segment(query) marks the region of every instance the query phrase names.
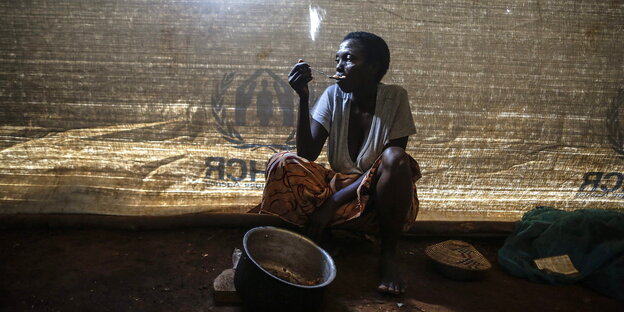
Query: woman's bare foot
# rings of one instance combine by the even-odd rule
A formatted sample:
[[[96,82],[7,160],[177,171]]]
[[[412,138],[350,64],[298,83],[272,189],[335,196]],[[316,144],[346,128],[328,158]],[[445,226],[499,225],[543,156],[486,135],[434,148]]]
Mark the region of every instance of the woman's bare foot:
[[[391,257],[387,256],[382,256],[380,260],[381,277],[381,281],[378,287],[377,286],[377,291],[383,294],[398,295],[403,294],[407,287],[405,282],[401,276],[401,273],[397,261]]]

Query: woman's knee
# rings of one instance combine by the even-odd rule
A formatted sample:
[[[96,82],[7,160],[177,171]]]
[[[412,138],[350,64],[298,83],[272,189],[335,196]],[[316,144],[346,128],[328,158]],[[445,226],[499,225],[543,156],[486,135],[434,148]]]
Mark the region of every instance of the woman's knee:
[[[282,152],[278,152],[272,155],[269,159],[269,163],[270,163],[283,160],[289,157],[296,156],[296,153],[288,151],[284,151]]]
[[[279,152],[272,155],[267,163],[265,171],[265,177],[268,182],[269,176],[273,175],[274,173],[279,172],[280,177],[283,173],[283,172],[288,170],[288,158],[291,157],[296,156],[296,154],[289,152]]]
[[[394,171],[401,170],[410,170],[407,154],[403,148],[392,146],[394,147],[389,147],[385,149],[382,155],[382,170],[389,170]]]
[[[313,176],[324,176],[326,169],[320,165],[309,161],[302,157],[298,156],[295,152],[286,151],[274,154],[270,159],[265,170],[265,178],[276,175],[281,178],[285,176],[294,175],[300,177],[309,177],[311,172]]]

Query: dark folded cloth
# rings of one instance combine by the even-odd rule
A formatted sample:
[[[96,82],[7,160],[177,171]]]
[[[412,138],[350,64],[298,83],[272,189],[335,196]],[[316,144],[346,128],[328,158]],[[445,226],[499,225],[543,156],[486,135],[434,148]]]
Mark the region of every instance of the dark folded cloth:
[[[615,210],[595,209],[584,209],[572,211],[564,211],[546,207],[539,207],[526,213],[516,225],[514,230],[498,253],[498,263],[514,276],[525,277],[532,281],[556,284],[562,284],[580,282],[597,291],[620,300],[624,300],[624,251],[624,213]],[[568,255],[580,274],[568,275],[558,274],[541,270],[536,267],[533,260],[561,255]]]

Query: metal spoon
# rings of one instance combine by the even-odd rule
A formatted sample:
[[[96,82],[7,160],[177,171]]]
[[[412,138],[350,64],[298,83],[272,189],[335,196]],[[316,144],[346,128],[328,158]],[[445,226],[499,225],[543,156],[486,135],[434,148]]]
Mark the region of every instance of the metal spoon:
[[[326,78],[338,80],[346,78],[345,76],[332,75],[328,75],[322,71],[318,70],[314,68],[310,67],[313,70],[317,72],[326,76],[328,77]]]
[[[330,79],[334,79],[338,80],[346,78],[344,76],[330,75],[327,74],[320,70],[311,67],[309,68],[321,74],[326,76],[326,77]],[[299,62],[303,62],[302,58],[301,60],[300,58]]]

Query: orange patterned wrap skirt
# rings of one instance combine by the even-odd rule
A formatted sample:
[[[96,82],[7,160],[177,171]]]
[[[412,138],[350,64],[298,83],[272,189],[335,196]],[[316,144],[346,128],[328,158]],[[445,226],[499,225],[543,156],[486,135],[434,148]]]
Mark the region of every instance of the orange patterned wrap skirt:
[[[265,175],[266,183],[261,204],[252,209],[249,213],[261,213],[275,215],[288,222],[300,226],[304,226],[310,214],[335,192],[349,185],[358,179],[360,175],[337,173],[318,164],[299,157],[295,152],[279,152],[272,156],[267,165]],[[341,206],[336,212],[332,221],[332,225],[344,224],[361,216],[368,204],[374,175],[381,163],[381,155],[369,170],[357,189],[357,198]],[[412,172],[412,179],[414,184],[412,205],[407,217],[404,229],[407,230],[414,222],[418,213],[419,205],[415,183],[421,176],[420,168],[417,163],[412,157],[408,155]],[[376,221],[376,214],[373,209],[367,209],[366,215],[368,220],[366,227],[375,226],[370,223]]]

